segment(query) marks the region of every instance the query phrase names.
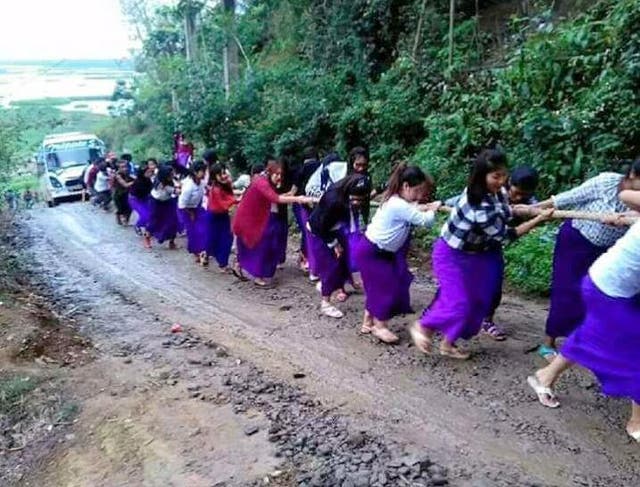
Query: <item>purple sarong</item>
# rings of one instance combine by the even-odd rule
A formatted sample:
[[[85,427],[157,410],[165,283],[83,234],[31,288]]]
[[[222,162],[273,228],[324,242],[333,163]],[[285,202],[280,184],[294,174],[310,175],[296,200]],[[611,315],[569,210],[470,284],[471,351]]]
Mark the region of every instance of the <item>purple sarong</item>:
[[[640,295],[630,298],[614,298],[602,293],[587,274],[581,285],[583,303],[585,303],[585,316],[582,322],[568,338],[560,351],[568,359],[592,371],[601,383],[603,392],[607,395],[630,398],[640,405]]]
[[[413,313],[410,303],[410,295],[409,291],[413,276],[409,270],[406,258],[409,238],[401,249],[395,253],[384,251],[379,248],[362,235],[358,240],[353,250],[355,260],[360,272],[365,292],[365,309],[376,319],[380,321],[387,321],[397,315]]]
[[[143,199],[138,198],[129,193],[128,198],[130,207],[135,211],[138,216],[135,226],[138,228],[144,228],[146,227],[150,217],[150,201],[151,197],[149,196]]]
[[[208,226],[207,237],[207,253],[215,258],[220,268],[228,267],[228,264],[233,242],[233,235],[231,229],[231,221],[229,213],[219,213],[207,212]]]
[[[199,205],[197,208],[189,209],[179,209],[178,212],[182,215],[181,217],[186,231],[188,252],[192,254],[199,254],[207,249],[208,237],[208,219],[206,210]]]
[[[279,244],[281,237],[278,233],[281,229],[277,213],[271,213],[265,230],[258,244],[253,248],[248,248],[244,243],[241,238],[237,238],[237,253],[239,266],[255,278],[272,278],[275,274],[280,256],[280,249]]]
[[[309,232],[308,237],[308,247],[311,254],[313,254],[317,267],[318,274],[321,280],[321,288],[322,296],[327,297],[337,290],[342,289],[350,277],[346,255],[345,253],[338,259],[333,250],[320,238]],[[344,246],[344,242],[341,238],[340,244]]]
[[[284,216],[278,215],[277,222],[277,234],[278,264],[284,264],[286,261],[288,238],[289,227],[288,218]]]
[[[177,208],[177,200],[174,198],[164,201],[162,201],[151,198],[149,207],[150,213],[148,224],[146,229],[160,244],[167,240],[173,240],[176,236],[178,227]]]
[[[495,295],[501,281],[504,269],[500,250],[471,253],[454,249],[441,238],[435,242],[432,255],[433,270],[439,286],[438,291],[432,302],[424,312],[420,320],[423,327],[439,331],[453,344],[460,338],[469,339],[475,336],[480,331],[483,319],[488,315]]]
[[[300,232],[300,243],[299,252],[307,258],[307,245],[306,247],[307,235],[306,226],[308,219],[308,210],[303,205],[297,204],[293,204],[292,209],[296,222]]]
[[[585,313],[581,290],[581,284],[583,277],[587,274],[590,266],[608,249],[594,245],[572,226],[571,220],[567,220],[561,227],[557,237],[554,252],[549,315],[546,324],[546,335],[555,338],[569,336],[582,321]]]

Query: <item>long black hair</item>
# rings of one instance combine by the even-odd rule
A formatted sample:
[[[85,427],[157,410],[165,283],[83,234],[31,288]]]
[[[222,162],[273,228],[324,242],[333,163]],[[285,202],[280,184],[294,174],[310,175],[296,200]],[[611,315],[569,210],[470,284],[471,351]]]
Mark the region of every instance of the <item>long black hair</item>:
[[[467,189],[467,198],[470,204],[475,205],[479,205],[488,192],[486,180],[488,174],[503,169],[507,169],[507,159],[505,154],[501,150],[495,149],[483,149],[474,160],[471,174],[469,178]]]
[[[195,182],[196,180],[196,174],[200,171],[205,171],[207,170],[207,166],[204,161],[199,160],[194,162],[191,166],[189,170],[189,177],[191,177]]]
[[[352,196],[364,198],[370,195],[372,188],[370,180],[367,176],[354,173],[342,179],[329,187],[328,191],[334,192],[336,194],[336,198],[343,202],[348,203],[349,198]]]
[[[405,182],[412,188],[427,183],[432,183],[432,179],[425,174],[418,166],[410,166],[404,161],[396,164],[388,183],[383,199],[387,201],[391,196],[398,195],[401,191]],[[432,191],[430,187],[428,191]]]
[[[154,188],[156,188],[160,185],[167,186],[174,186],[173,177],[173,168],[170,163],[167,163],[159,165],[154,184]]]
[[[640,157],[639,157],[633,161],[629,166],[625,174],[625,178],[627,179],[631,179],[640,178]]]
[[[229,193],[233,194],[233,188],[231,182],[227,183],[221,183],[217,180],[217,176],[225,174],[228,168],[222,163],[216,163],[211,166],[210,171],[210,181],[212,186],[218,187],[222,190]]]

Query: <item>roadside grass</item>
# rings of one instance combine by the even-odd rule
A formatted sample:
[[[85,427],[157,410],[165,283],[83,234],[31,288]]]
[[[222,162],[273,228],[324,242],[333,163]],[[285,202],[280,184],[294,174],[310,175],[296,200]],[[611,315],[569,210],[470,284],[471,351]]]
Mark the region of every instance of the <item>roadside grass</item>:
[[[25,403],[26,398],[39,384],[40,380],[29,376],[16,376],[3,379],[0,379],[0,415],[12,416],[20,413],[20,411]]]

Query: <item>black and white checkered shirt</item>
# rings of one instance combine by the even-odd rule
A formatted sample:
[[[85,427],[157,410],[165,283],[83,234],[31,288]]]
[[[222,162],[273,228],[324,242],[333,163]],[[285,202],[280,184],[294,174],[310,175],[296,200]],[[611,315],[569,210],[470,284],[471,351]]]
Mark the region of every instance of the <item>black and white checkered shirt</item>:
[[[620,213],[629,211],[628,207],[619,200],[620,184],[624,177],[619,173],[605,172],[585,181],[582,185],[552,197],[556,209],[561,210],[570,208],[580,211],[600,213]],[[618,227],[601,223],[596,221],[582,220],[572,220],[572,226],[594,245],[607,248],[611,246],[626,233],[628,227]]]
[[[512,212],[509,206],[508,195],[505,189],[495,195],[486,194],[479,205],[470,205],[467,196],[466,188],[452,211],[441,232],[441,236],[449,246],[455,249],[472,252],[484,251],[494,249],[517,238],[516,230],[506,225],[512,217]]]

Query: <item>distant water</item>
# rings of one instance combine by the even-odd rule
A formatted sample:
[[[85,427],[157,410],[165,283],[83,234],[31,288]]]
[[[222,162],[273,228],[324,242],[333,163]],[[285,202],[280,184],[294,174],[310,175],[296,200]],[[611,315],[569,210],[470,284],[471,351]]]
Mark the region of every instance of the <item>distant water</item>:
[[[93,113],[108,114],[107,107],[112,103],[109,101],[118,80],[130,81],[135,76],[131,60],[63,60],[54,62],[50,61],[0,61],[0,106],[10,107],[13,102],[51,98],[74,99],[59,105],[60,109],[89,111]]]

